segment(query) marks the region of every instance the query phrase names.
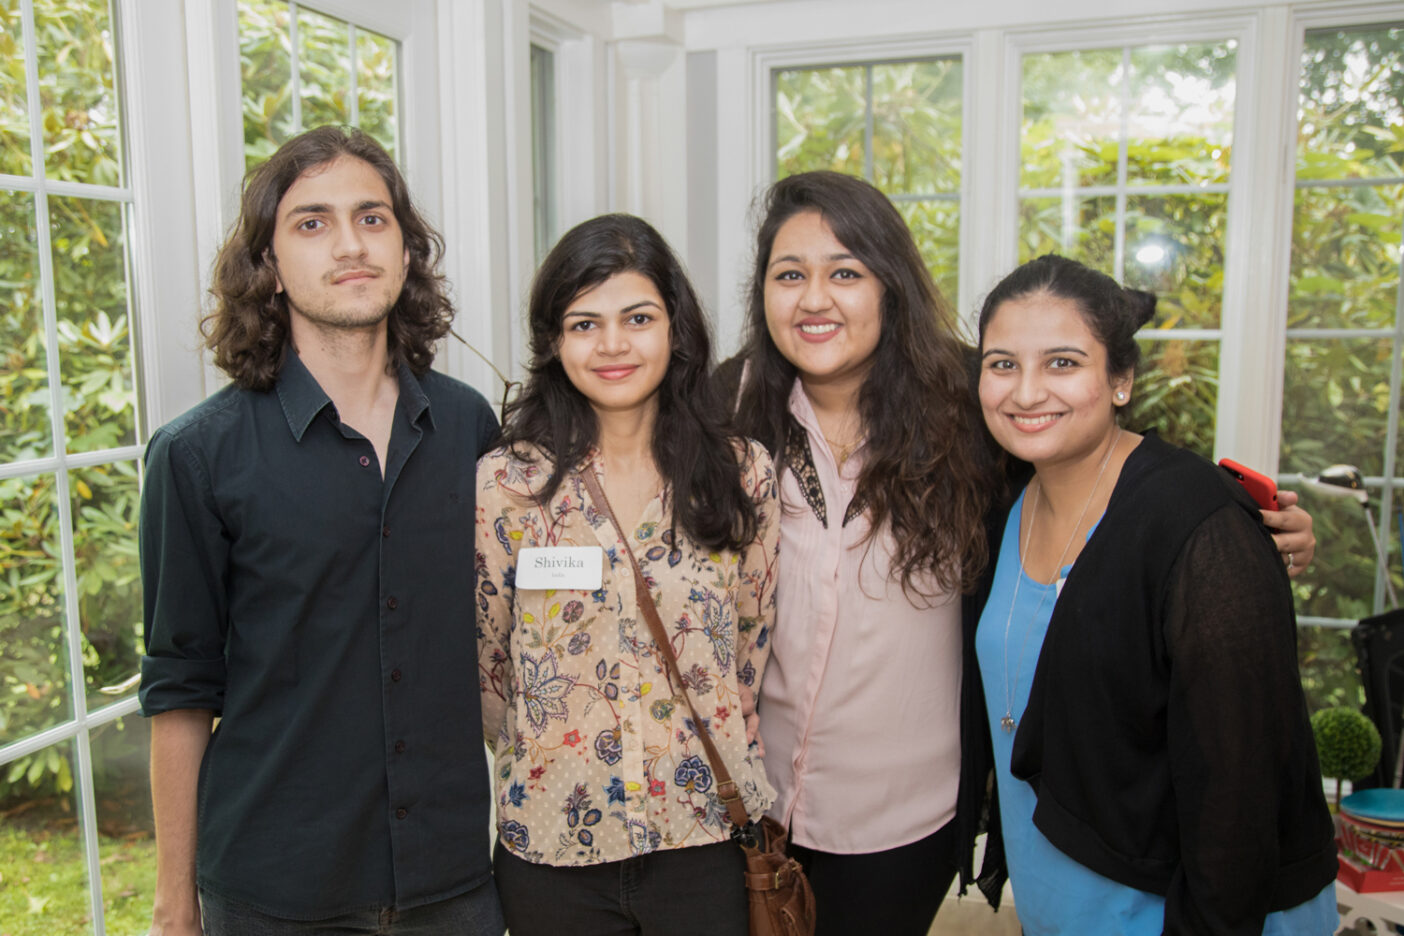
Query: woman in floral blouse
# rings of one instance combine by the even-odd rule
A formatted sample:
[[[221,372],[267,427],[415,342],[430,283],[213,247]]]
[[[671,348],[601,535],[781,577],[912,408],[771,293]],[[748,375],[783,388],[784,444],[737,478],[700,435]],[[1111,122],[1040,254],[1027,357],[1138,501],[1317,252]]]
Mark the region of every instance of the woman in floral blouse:
[[[525,390],[506,415],[503,445],[478,463],[477,566],[484,735],[496,741],[497,881],[512,934],[600,933],[743,934],[748,924],[741,849],[729,840],[730,826],[680,685],[671,680],[641,612],[627,550],[633,550],[678,659],[683,682],[739,787],[748,813],[758,818],[774,798],[754,749],[754,692],[767,657],[778,537],[778,493],[770,459],[759,445],[729,435],[709,383],[710,341],[699,303],[675,256],[654,229],[635,217],[612,215],[594,219],[568,232],[541,265],[529,303],[532,361]],[[603,504],[593,503],[582,478],[593,470],[628,539],[621,542]]]

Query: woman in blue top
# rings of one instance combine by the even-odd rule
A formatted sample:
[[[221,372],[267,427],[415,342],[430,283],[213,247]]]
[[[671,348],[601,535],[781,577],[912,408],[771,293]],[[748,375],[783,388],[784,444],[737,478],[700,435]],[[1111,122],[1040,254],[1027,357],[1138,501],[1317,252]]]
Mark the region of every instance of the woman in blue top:
[[[1116,412],[1130,400],[1138,349],[1134,336],[1154,302],[1073,261],[1049,255],[1021,266],[989,294],[980,317],[980,402],[986,422],[1000,446],[1035,469],[991,551],[997,558],[993,588],[977,630],[976,647],[993,741],[1004,842],[1018,916],[1026,934],[1282,933],[1324,936],[1335,931],[1335,850],[1297,668],[1294,611],[1286,572],[1254,505],[1225,474],[1194,454],[1120,428]]]

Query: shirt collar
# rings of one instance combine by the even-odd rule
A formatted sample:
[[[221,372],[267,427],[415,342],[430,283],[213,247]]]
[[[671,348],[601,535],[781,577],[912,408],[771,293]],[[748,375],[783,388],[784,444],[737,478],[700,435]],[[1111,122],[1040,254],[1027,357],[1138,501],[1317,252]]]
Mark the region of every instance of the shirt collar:
[[[313,419],[332,402],[329,397],[293,349],[289,346],[275,387],[290,430],[296,440],[300,442]],[[411,424],[416,424],[422,416],[426,416],[430,427],[435,428],[430,402],[419,380],[405,363],[400,363],[397,373],[400,393],[399,403]]]

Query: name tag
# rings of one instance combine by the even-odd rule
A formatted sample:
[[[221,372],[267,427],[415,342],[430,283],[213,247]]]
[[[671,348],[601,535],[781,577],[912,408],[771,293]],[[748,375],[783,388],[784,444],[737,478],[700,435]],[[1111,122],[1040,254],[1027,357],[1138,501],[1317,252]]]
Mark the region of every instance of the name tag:
[[[518,589],[555,589],[592,591],[601,588],[603,551],[599,546],[587,547],[526,547],[519,550],[515,582]]]

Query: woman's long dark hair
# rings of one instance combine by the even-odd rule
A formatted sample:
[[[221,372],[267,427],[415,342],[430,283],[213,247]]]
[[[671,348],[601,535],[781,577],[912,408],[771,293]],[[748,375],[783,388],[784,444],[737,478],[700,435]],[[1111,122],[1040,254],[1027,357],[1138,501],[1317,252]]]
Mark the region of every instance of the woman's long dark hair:
[[[672,490],[674,535],[678,528],[696,544],[712,549],[745,549],[757,535],[757,508],[742,483],[740,458],[745,444],[731,433],[710,381],[711,343],[702,307],[678,259],[658,232],[638,217],[615,213],[588,220],[565,234],[543,261],[533,284],[529,305],[531,363],[523,392],[507,409],[504,420],[504,445],[535,444],[551,459],[551,474],[538,496],[549,500],[570,468],[579,463],[598,439],[598,423],[589,401],[570,381],[557,354],[565,310],[576,297],[620,273],[635,272],[649,279],[662,297],[669,320],[670,360],[657,394],[658,406],[651,448],[657,470]]]
[[[886,526],[895,540],[892,574],[909,596],[929,597],[916,582],[918,576],[931,575],[942,592],[973,589],[988,556],[983,520],[995,486],[995,464],[970,381],[969,350],[956,334],[952,314],[932,279],[904,221],[887,197],[861,179],[821,170],[797,174],[775,183],[765,196],[749,293],[745,355],[749,365],[737,413],[742,432],[761,441],[779,461],[784,450],[790,417],[787,403],[798,371],[776,347],[766,324],[764,294],[771,249],[779,229],[798,213],[818,212],[839,242],[871,270],[883,286],[880,336],[871,368],[859,392],[859,409],[867,439],[856,494],[869,513],[870,539]]]

